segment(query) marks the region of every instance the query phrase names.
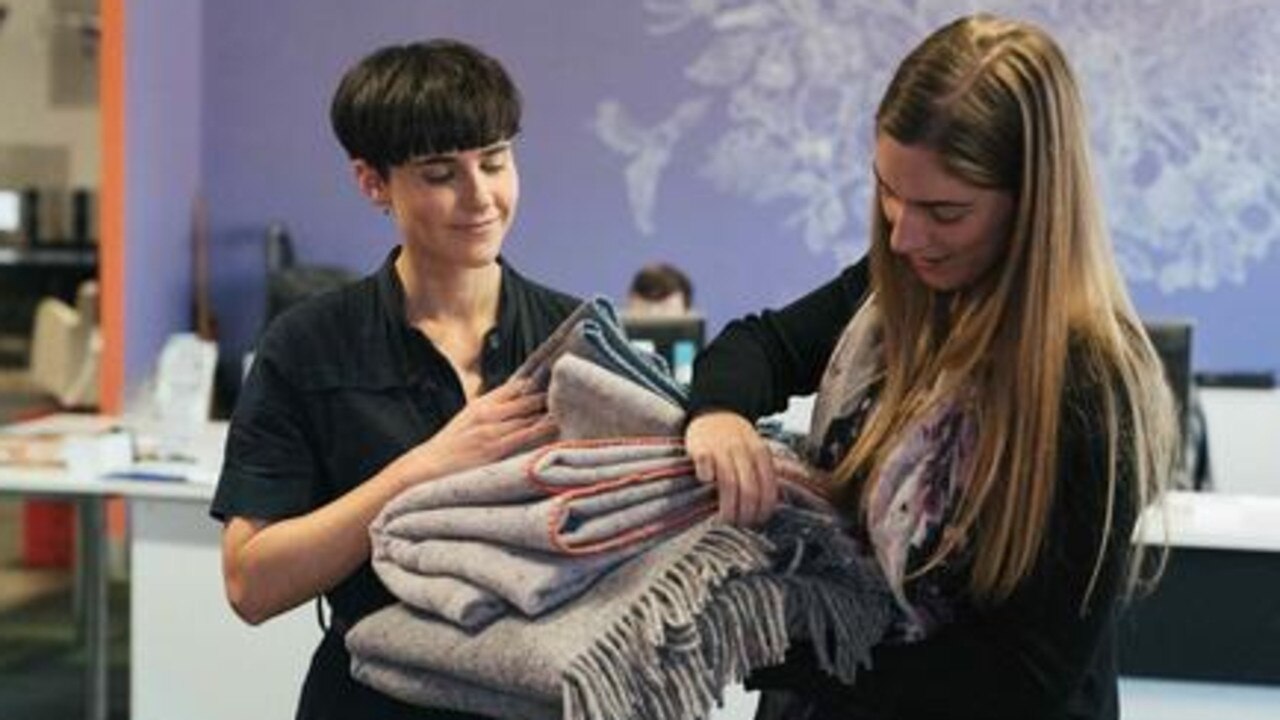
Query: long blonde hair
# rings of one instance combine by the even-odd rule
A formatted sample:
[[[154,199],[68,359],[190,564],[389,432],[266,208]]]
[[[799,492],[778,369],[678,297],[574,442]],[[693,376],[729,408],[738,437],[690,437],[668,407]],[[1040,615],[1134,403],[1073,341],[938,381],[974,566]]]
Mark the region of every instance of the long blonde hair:
[[[885,374],[880,403],[835,473],[864,511],[876,486],[877,468],[903,429],[942,400],[965,390],[979,431],[970,473],[941,544],[924,569],[943,561],[965,545],[971,554],[969,593],[978,602],[1005,599],[1032,570],[1047,532],[1057,476],[1060,424],[1070,347],[1071,373],[1085,373],[1084,384],[1100,388],[1099,418],[1109,442],[1106,510],[1094,574],[1081,602],[1086,603],[1100,570],[1113,525],[1121,457],[1135,508],[1142,508],[1161,491],[1174,462],[1177,432],[1171,394],[1117,269],[1092,180],[1083,104],[1069,64],[1056,43],[1038,27],[985,14],[959,19],[931,35],[901,63],[878,109],[876,129],[902,144],[935,150],[950,173],[972,184],[1012,192],[1016,215],[1003,257],[973,286],[945,295],[927,289],[889,248],[889,226],[877,198],[872,210],[871,246],[872,286],[884,315]]]

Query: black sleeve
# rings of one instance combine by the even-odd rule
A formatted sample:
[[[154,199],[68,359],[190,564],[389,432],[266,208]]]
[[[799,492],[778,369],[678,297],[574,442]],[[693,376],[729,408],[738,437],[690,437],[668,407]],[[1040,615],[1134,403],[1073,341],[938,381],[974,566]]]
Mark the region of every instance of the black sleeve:
[[[225,449],[223,465],[210,512],[213,517],[223,521],[233,516],[267,519],[276,519],[304,514],[313,508],[318,464],[307,427],[305,409],[300,391],[289,379],[287,348],[289,344],[280,334],[269,331],[257,353],[232,417]]]
[[[837,278],[780,310],[769,310],[732,321],[696,359],[693,379],[689,417],[694,417],[701,411],[714,408],[732,410],[752,420],[785,408],[789,396],[811,393],[815,391],[838,338],[864,298],[869,285],[868,259],[864,258],[843,271]]]
[[[825,708],[848,708],[847,717],[931,719],[983,717],[990,720],[1060,716],[1087,675],[1093,675],[1103,693],[1107,683],[1114,683],[1114,622],[1135,514],[1129,494],[1131,466],[1119,462],[1114,518],[1101,570],[1086,608],[1081,604],[1098,556],[1107,507],[1108,443],[1096,408],[1072,404],[1064,414],[1056,497],[1046,540],[1035,569],[1008,600],[993,608],[972,612],[919,643],[881,646],[872,653],[872,668],[861,673],[852,688],[823,676],[807,651],[789,656],[787,664],[754,677],[752,686],[789,688],[812,696]]]

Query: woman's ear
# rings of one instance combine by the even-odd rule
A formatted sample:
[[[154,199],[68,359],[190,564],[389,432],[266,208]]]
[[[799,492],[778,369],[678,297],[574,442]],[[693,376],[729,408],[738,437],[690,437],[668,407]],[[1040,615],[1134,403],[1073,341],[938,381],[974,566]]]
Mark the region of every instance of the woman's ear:
[[[386,178],[374,167],[364,160],[358,159],[351,162],[357,185],[361,193],[380,210],[388,210],[390,203],[387,188]]]

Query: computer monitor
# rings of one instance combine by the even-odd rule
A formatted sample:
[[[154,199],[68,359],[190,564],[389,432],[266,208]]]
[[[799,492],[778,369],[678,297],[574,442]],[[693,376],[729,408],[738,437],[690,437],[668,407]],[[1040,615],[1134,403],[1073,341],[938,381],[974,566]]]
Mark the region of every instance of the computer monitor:
[[[1164,371],[1177,405],[1177,409],[1182,427],[1185,433],[1191,399],[1192,373],[1191,369],[1192,325],[1190,321],[1174,320],[1143,320],[1144,328],[1164,367]]]
[[[22,216],[22,206],[21,195],[16,191],[0,189],[0,235],[18,233],[22,228],[21,220]]]
[[[632,316],[624,314],[621,319],[623,328],[633,345],[657,354],[666,359],[677,381],[686,384],[691,383],[694,358],[703,345],[705,337],[705,322],[702,316],[694,314],[671,316]]]

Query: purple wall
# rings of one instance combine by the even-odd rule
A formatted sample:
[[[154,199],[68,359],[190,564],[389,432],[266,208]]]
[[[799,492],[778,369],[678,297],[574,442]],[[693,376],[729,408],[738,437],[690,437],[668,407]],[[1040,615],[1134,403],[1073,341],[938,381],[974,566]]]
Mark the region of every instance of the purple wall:
[[[276,217],[288,221],[303,259],[370,270],[395,241],[389,226],[356,195],[344,157],[328,129],[327,104],[343,68],[382,43],[448,35],[474,42],[504,60],[526,96],[525,130],[517,148],[523,186],[519,218],[505,252],[526,273],[571,292],[623,295],[631,274],[643,263],[662,258],[684,266],[695,280],[698,304],[717,324],[731,315],[783,299],[825,278],[833,269],[831,262],[789,250],[777,237],[777,216],[715,195],[699,184],[659,197],[659,204],[671,217],[654,237],[642,237],[630,220],[620,158],[603,148],[590,129],[597,99],[628,87],[644,92],[667,113],[664,79],[680,77],[681,63],[653,50],[634,28],[642,21],[638,3],[573,2],[571,12],[552,10],[544,3],[419,2],[407,0],[360,4],[334,0],[265,2],[221,1],[206,17],[206,107],[205,162],[219,269],[217,289],[224,330],[238,342],[247,342],[259,326],[262,303],[262,239],[264,224]],[[694,167],[692,156],[671,161]]]
[[[706,179],[707,152],[731,122],[728,102],[717,101],[674,147],[657,192],[654,232],[643,234],[634,220],[623,175],[625,157],[605,147],[592,127],[601,98],[619,98],[640,125],[653,126],[701,88],[691,86],[689,68],[722,29],[689,21],[678,32],[654,33],[654,17],[640,2],[494,2],[487,0],[381,0],[373,4],[340,0],[221,0],[205,4],[203,23],[203,126],[196,115],[181,129],[168,125],[155,130],[171,133],[203,128],[203,176],[210,200],[217,308],[227,351],[246,349],[259,329],[264,301],[262,239],[267,222],[281,218],[290,226],[303,261],[341,265],[364,272],[374,268],[395,239],[390,227],[358,197],[327,121],[328,100],[343,68],[380,44],[447,35],[475,42],[505,61],[526,95],[525,132],[518,146],[523,195],[519,219],[507,245],[507,256],[530,275],[571,292],[621,295],[634,269],[655,258],[672,261],[688,269],[697,287],[697,302],[714,330],[732,316],[792,298],[837,272],[835,252],[806,250],[803,231],[788,223],[796,208],[778,200],[751,201],[714,188]],[[1190,316],[1198,320],[1197,366],[1213,368],[1280,368],[1280,329],[1274,321],[1259,324],[1258,309],[1274,304],[1280,261],[1265,245],[1240,282],[1165,293],[1146,283],[1135,287],[1141,311],[1152,316]],[[876,57],[863,57],[869,84],[879,84],[901,51],[898,46],[924,35],[914,27],[885,35]],[[185,227],[186,203],[174,195],[170,236]],[[154,68],[153,73],[186,77],[195,61],[184,57],[177,68]],[[176,87],[178,105],[197,108],[191,87]],[[189,2],[180,10],[164,10],[190,23]],[[863,205],[853,194],[844,193],[853,214]],[[855,235],[862,222],[853,216],[846,232]],[[863,162],[837,152],[836,163]],[[766,176],[775,169],[766,163],[755,171]]]
[[[126,402],[148,372],[153,370],[160,349],[170,333],[192,329],[192,282],[191,223],[193,199],[200,183],[203,118],[201,76],[202,54],[202,0],[132,0],[125,4],[126,22],[125,98],[126,150],[124,321]]]

